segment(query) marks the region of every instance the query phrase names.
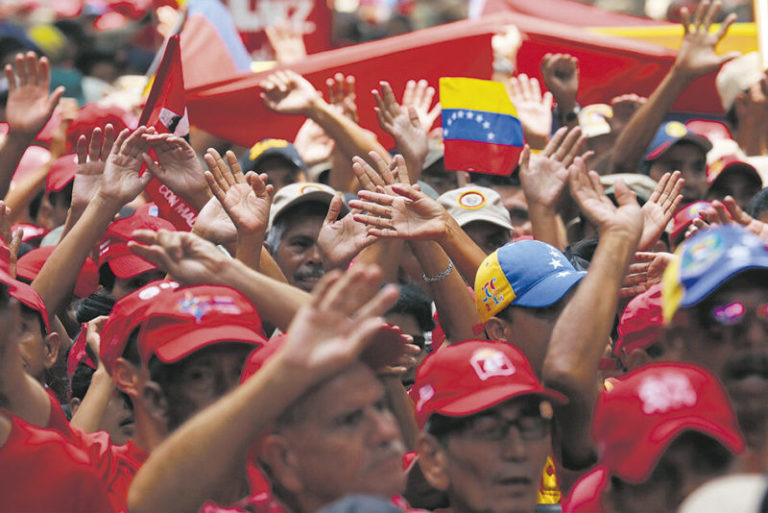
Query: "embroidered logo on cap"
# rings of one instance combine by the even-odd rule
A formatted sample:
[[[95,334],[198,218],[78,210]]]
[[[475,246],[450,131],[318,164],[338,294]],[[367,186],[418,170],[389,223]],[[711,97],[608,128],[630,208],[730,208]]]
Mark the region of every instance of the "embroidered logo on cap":
[[[162,290],[168,290],[175,289],[179,287],[179,283],[172,281],[165,281],[149,287],[143,289],[139,292],[138,297],[143,300],[148,300],[153,298],[160,294]]]
[[[460,196],[457,201],[459,206],[465,209],[474,210],[482,208],[486,203],[487,201],[484,195],[478,191],[467,191]]]
[[[667,124],[665,128],[667,135],[677,138],[685,136],[689,132],[685,125],[681,123],[676,121],[672,121]]]
[[[288,141],[280,139],[266,139],[255,144],[250,150],[249,154],[250,160],[254,160],[265,151],[272,148],[286,148],[288,145]]]
[[[427,384],[419,388],[417,401],[416,406],[417,410],[422,410],[425,403],[431,399],[435,394],[434,388],[431,385]]]
[[[191,314],[198,323],[208,312],[217,311],[226,314],[237,315],[242,313],[241,309],[235,302],[233,298],[225,296],[193,296],[189,295],[178,302],[179,311],[184,313]]]
[[[687,376],[678,374],[667,373],[646,378],[638,388],[638,395],[643,402],[642,411],[648,415],[656,413],[666,413],[672,410],[678,410],[682,408],[695,406],[697,402],[697,394]]]
[[[704,235],[701,239],[691,244],[687,250],[683,253],[681,261],[681,276],[697,274],[709,267],[722,256],[726,248],[722,238],[719,234],[713,233]]]
[[[503,292],[502,294],[496,287],[495,284],[496,278],[492,278],[491,280],[485,283],[482,287],[483,292],[484,296],[482,300],[488,311],[491,311],[492,307],[501,304],[504,300]],[[493,300],[494,305],[489,304],[489,300]]]
[[[492,377],[508,376],[513,375],[516,371],[515,367],[506,355],[500,351],[494,349],[482,348],[474,352],[470,359],[470,363],[474,369],[479,378],[484,381]]]
[[[306,193],[318,191],[322,192],[326,191],[322,188],[314,184],[306,184],[308,185],[304,185],[299,188],[299,194],[302,195]]]

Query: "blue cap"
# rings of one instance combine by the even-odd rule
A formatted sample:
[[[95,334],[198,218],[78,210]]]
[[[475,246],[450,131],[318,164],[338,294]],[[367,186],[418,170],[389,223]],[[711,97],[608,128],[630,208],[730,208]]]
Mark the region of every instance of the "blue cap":
[[[712,143],[706,138],[692,131],[685,125],[677,121],[670,121],[660,126],[655,135],[644,158],[645,161],[652,161],[660,157],[673,145],[679,142],[684,141],[690,142],[701,148],[705,155],[712,147]]]
[[[506,244],[487,257],[478,270],[475,282],[476,307],[481,318],[484,322],[511,304],[525,307],[542,308],[554,304],[567,294],[570,289],[583,278],[586,272],[576,270],[563,253],[546,243],[534,240],[524,240]]]
[[[665,321],[670,321],[677,309],[694,306],[709,295],[731,277],[743,271],[754,269],[768,269],[768,248],[765,241],[742,227],[732,224],[728,224],[701,231],[680,245],[676,253],[678,258],[666,268],[663,278],[663,309]]]

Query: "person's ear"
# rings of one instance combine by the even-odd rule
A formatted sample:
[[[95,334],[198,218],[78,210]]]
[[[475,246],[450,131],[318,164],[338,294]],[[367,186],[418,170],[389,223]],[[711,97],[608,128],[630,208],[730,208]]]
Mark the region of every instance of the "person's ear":
[[[419,458],[418,462],[422,473],[429,484],[436,489],[443,491],[447,490],[450,484],[450,478],[447,471],[447,456],[444,449],[438,440],[430,434],[422,434],[417,443],[417,447],[419,454]]]
[[[489,340],[509,342],[512,340],[512,335],[511,324],[507,321],[499,317],[492,317],[485,322],[485,330]]]
[[[74,397],[70,399],[69,403],[71,412],[73,416],[77,411],[81,404],[81,399],[76,397]]]
[[[645,350],[640,348],[635,348],[637,349],[632,350],[625,360],[626,366],[628,371],[631,371],[652,362],[652,360],[648,354]]]
[[[166,425],[168,421],[168,403],[165,394],[158,383],[150,380],[142,388],[141,396],[144,406],[150,417]]]
[[[44,367],[49,370],[56,362],[58,358],[60,346],[60,335],[56,332],[52,332],[45,336],[43,341],[44,349]]]
[[[124,358],[120,357],[113,364],[111,372],[113,380],[118,389],[128,395],[133,400],[139,397],[141,390],[139,374],[133,365]]]
[[[291,449],[287,439],[283,435],[273,433],[266,436],[262,441],[260,448],[260,458],[269,469],[272,479],[282,487],[292,493],[297,494],[303,490],[304,486],[300,470],[301,464],[295,452]]]

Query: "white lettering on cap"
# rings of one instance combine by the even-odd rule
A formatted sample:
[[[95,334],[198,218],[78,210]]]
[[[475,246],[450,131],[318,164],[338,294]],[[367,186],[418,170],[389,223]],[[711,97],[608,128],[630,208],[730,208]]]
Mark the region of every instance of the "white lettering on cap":
[[[638,390],[638,394],[643,403],[642,410],[645,414],[664,413],[682,408],[695,406],[697,402],[697,394],[687,376],[670,373],[658,376],[648,377],[641,384]]]
[[[427,384],[419,388],[419,393],[418,399],[416,405],[417,410],[422,410],[425,403],[431,399],[435,394],[434,389],[431,385]]]
[[[492,377],[513,375],[516,371],[515,367],[506,355],[500,351],[493,349],[483,348],[475,351],[470,359],[470,363],[474,369],[479,378],[484,381]]]

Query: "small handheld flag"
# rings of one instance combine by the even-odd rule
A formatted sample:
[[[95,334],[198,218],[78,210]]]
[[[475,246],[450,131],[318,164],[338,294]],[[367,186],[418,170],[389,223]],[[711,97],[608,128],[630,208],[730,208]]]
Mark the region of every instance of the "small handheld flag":
[[[524,145],[523,131],[514,106],[510,100],[504,85],[498,82],[466,78],[440,78],[440,102],[442,106],[442,124],[446,169],[504,175],[510,175],[517,164]]]

